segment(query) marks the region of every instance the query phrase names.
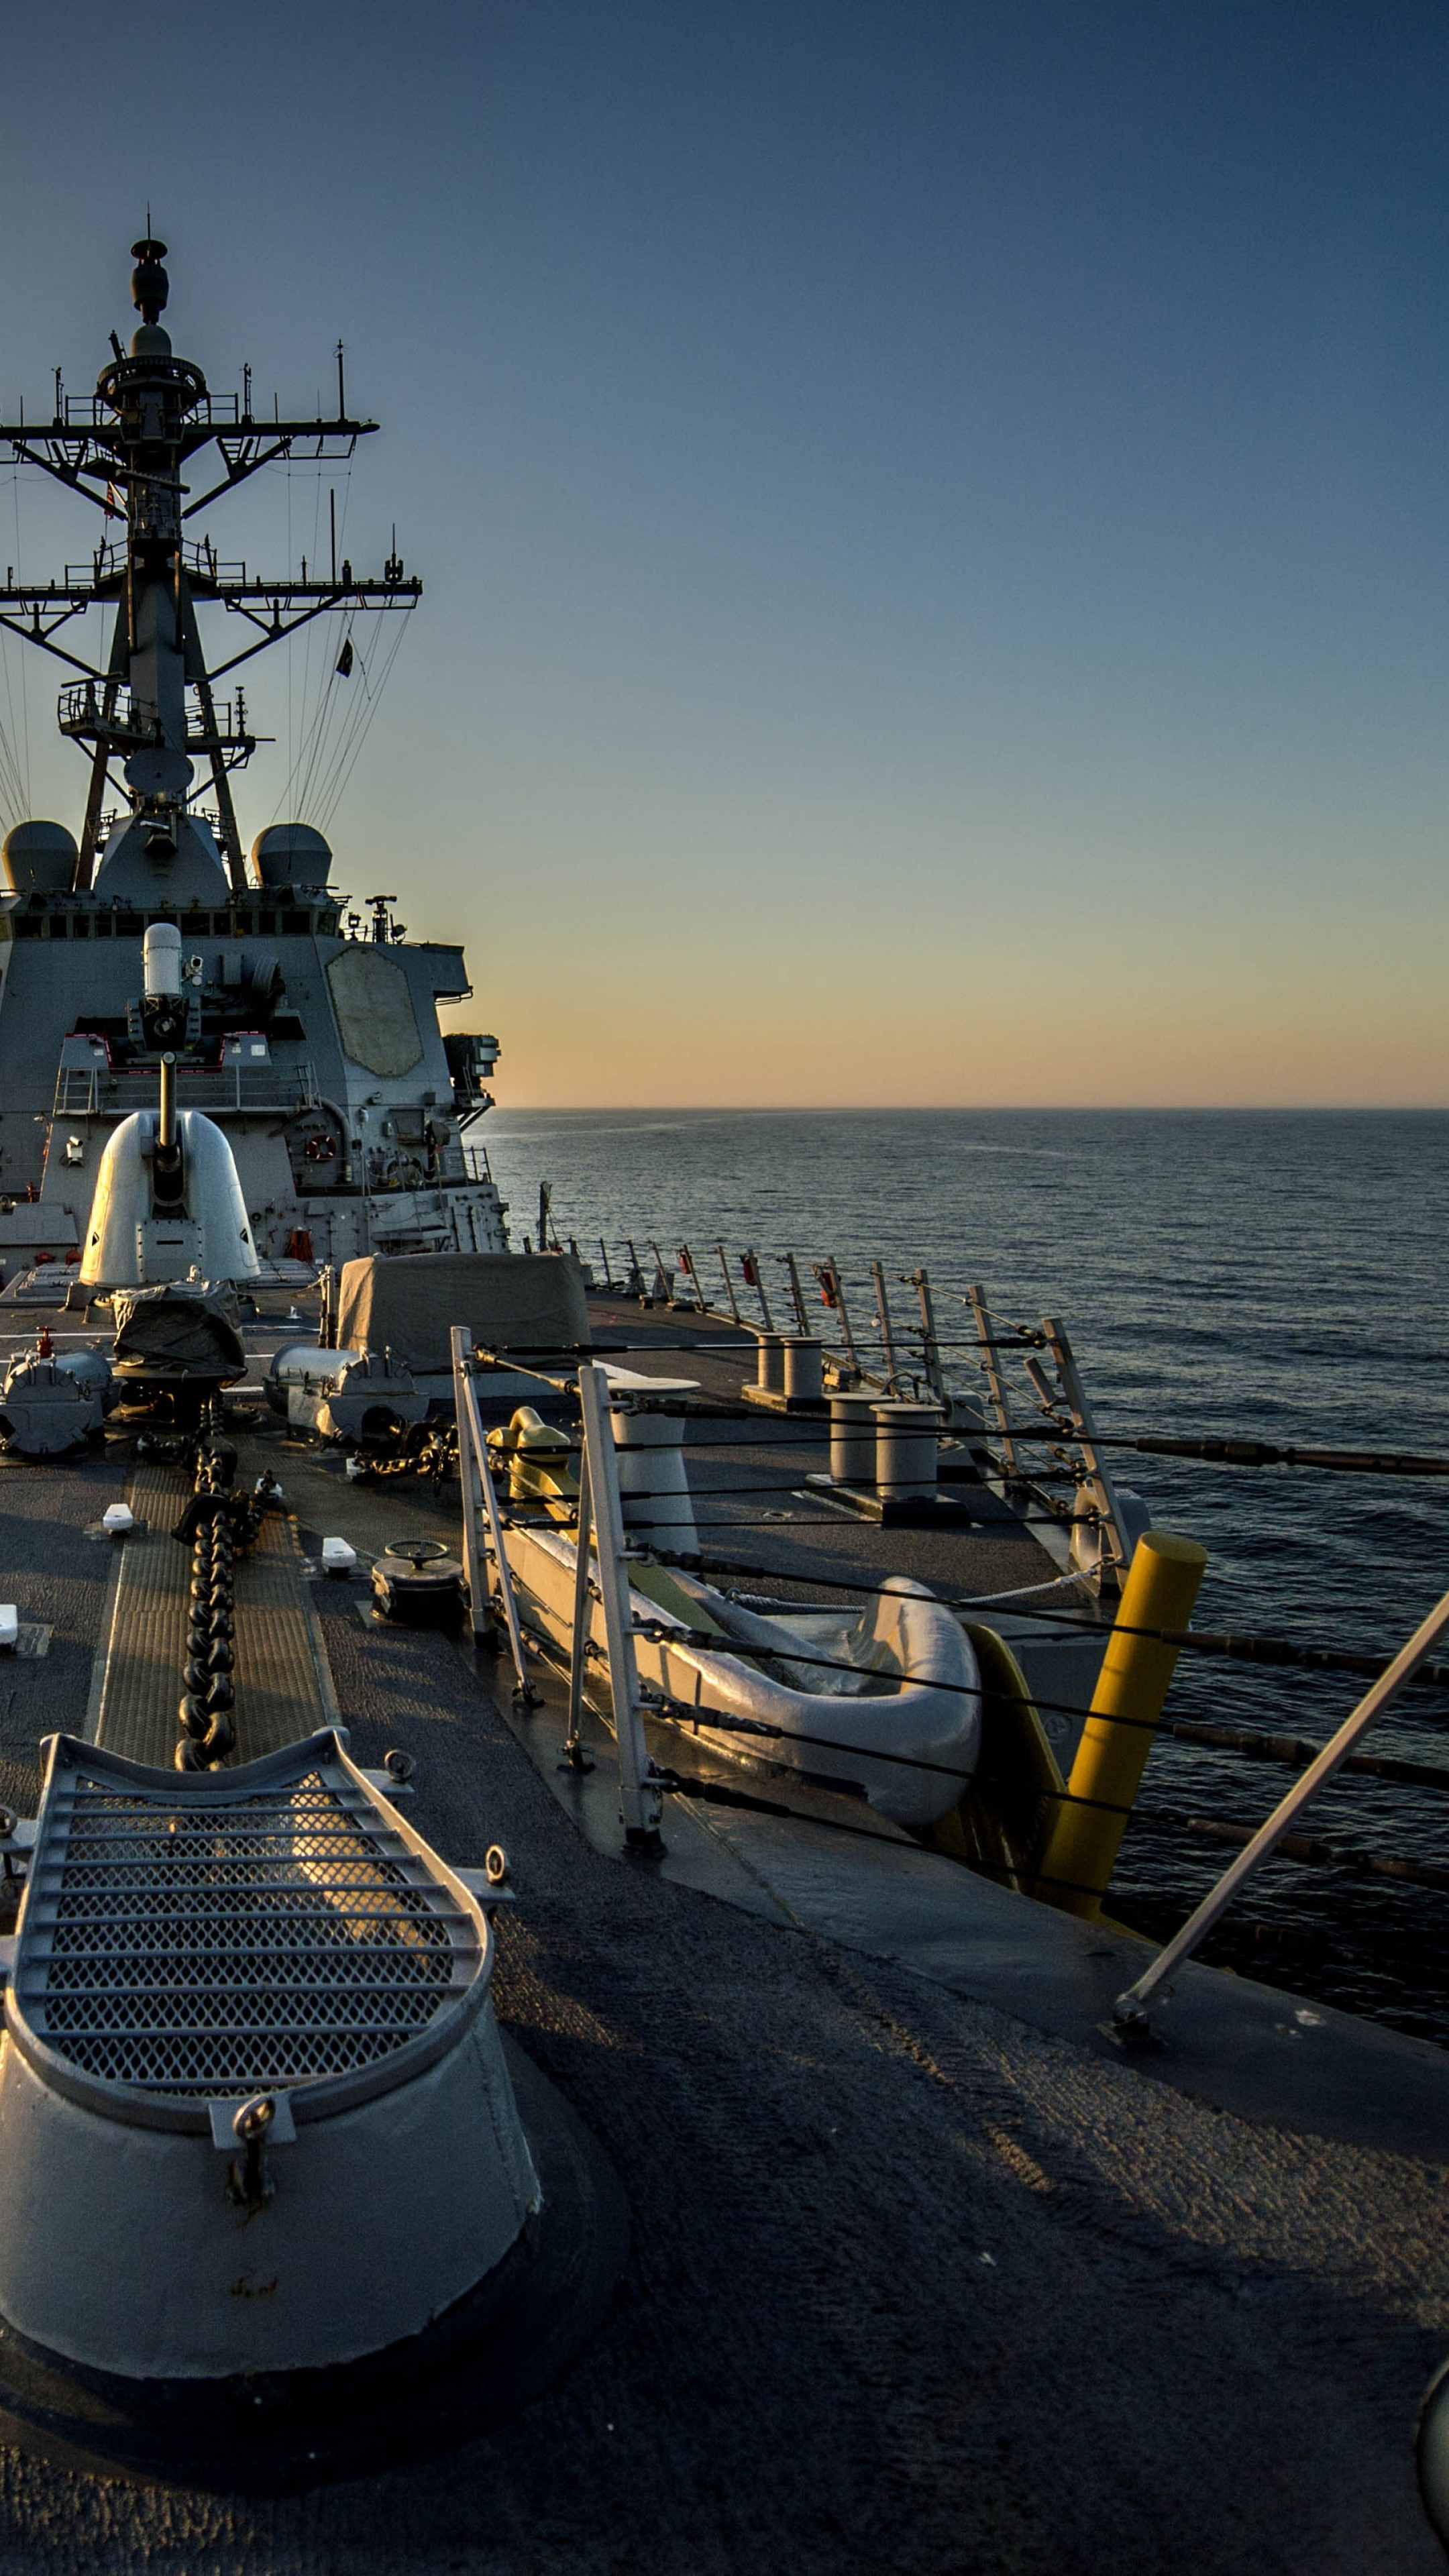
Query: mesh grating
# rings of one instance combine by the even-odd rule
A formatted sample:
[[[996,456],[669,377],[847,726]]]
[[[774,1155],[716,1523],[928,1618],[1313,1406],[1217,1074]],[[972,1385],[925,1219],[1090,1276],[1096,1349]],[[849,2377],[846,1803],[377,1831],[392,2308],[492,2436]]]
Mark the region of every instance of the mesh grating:
[[[185,1804],[133,1794],[109,1781],[77,1773],[68,1814],[54,1812],[33,1872],[16,1994],[31,2028],[86,2074],[168,2095],[213,2095],[345,2074],[383,2059],[425,2028],[455,1986],[459,1965],[478,1961],[471,1934],[442,1887],[359,1795],[344,1795],[316,1771],[230,1802]]]

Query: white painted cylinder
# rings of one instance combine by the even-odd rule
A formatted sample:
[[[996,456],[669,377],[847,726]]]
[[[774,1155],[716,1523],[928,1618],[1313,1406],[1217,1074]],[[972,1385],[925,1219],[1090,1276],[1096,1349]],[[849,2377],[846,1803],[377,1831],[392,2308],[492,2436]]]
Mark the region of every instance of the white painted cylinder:
[[[179,930],[174,923],[154,922],[146,928],[143,941],[143,964],[144,990],[148,997],[179,996],[181,988],[181,943]]]
[[[783,1350],[784,1390],[787,1399],[821,1400],[823,1391],[823,1345],[813,1336],[792,1335],[785,1337]]]
[[[622,1516],[626,1529],[651,1530],[666,1538],[670,1547],[687,1554],[698,1553],[698,1541],[683,1454],[684,1416],[653,1410],[623,1410],[616,1405],[610,1413],[617,1457]]]
[[[875,1467],[877,1487],[883,1499],[914,1499],[936,1491],[940,1413],[936,1405],[890,1400],[875,1403],[871,1408],[875,1423]]]
[[[830,1475],[838,1482],[869,1487],[875,1479],[876,1437],[873,1416],[874,1398],[856,1393],[832,1393],[830,1400]]]
[[[778,1393],[783,1392],[785,1383],[784,1336],[772,1331],[756,1330],[758,1348],[757,1383],[760,1388]]]

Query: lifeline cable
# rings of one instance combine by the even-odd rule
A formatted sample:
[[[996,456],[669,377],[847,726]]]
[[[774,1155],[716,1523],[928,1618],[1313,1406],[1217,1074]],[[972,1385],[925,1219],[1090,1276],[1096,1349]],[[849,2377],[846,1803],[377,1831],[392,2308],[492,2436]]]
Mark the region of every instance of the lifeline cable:
[[[1387,1670],[1392,1659],[1337,1649],[1301,1646],[1285,1639],[1241,1637],[1231,1633],[1132,1626],[1075,1617],[1069,1612],[1029,1606],[1005,1591],[967,1596],[936,1596],[955,1612],[1005,1608],[1010,1616],[1052,1623],[1060,1630],[1104,1637],[1114,1633],[1144,1638],[1217,1657],[1279,1666],[1341,1671],[1374,1680]],[[791,1567],[750,1565],[736,1561],[695,1559],[655,1548],[660,1563],[679,1565],[683,1570],[797,1583],[808,1587],[875,1598],[886,1595],[890,1587],[859,1582],[838,1574],[804,1574]],[[1421,1666],[1411,1682],[1449,1685],[1449,1664],[1435,1662]]]
[[[1324,1748],[1310,1739],[1269,1733],[1264,1729],[1216,1727],[1201,1721],[1136,1718],[1114,1711],[1109,1723],[1197,1744],[1207,1749],[1232,1751],[1301,1768],[1312,1762]],[[798,1666],[857,1672],[862,1668],[846,1660],[799,1653],[784,1645],[748,1644],[702,1631],[664,1631],[657,1622],[639,1623],[633,1632],[655,1643],[758,1660],[786,1660]],[[1449,1768],[1413,1763],[1396,1756],[1366,1754],[1349,1756],[1345,1767],[1357,1768],[1396,1785],[1420,1787],[1443,1794],[1449,1791]],[[1015,1693],[984,1682],[976,1686],[934,1679],[916,1687],[1011,1705],[1019,1704]],[[1046,1698],[1027,1689],[1033,1709],[1087,1720],[1100,1714],[1088,1705]]]
[[[1408,1452],[1385,1452],[1331,1449],[1220,1436],[1107,1433],[1093,1431],[1091,1445],[1224,1467],[1247,1468],[1289,1467],[1355,1474],[1449,1478],[1449,1459]],[[660,1343],[656,1340],[644,1344],[560,1346],[560,1359],[590,1354],[605,1361],[621,1354],[666,1356],[674,1352],[738,1351],[739,1345],[710,1342]],[[1080,1445],[1084,1434],[1079,1424],[1046,1422],[979,1426],[978,1446],[1006,1438]],[[488,1366],[546,1378],[545,1373],[520,1369],[501,1354],[485,1354]],[[977,1425],[962,1427],[976,1434]],[[758,1408],[768,1417],[770,1408]]]
[[[693,1723],[709,1730],[795,1743],[970,1781],[976,1775],[913,1757],[872,1750],[706,1710],[650,1689],[642,1703],[645,1715],[665,1713],[666,1723]],[[1300,1863],[1339,1867],[1440,1890],[1449,1887],[1449,1870],[1355,1847],[1333,1846],[1307,1836],[1287,1836],[1275,1855]],[[901,1847],[896,1837],[797,1809],[671,1768],[655,1775],[654,1786],[669,1794],[799,1822]],[[1200,1838],[1244,1844],[1256,1829],[1168,1810],[1126,1808],[1112,1802],[1084,1798],[1065,1789],[1043,1792],[1056,1804],[1072,1804],[1124,1816],[1152,1827],[1195,1834]],[[1051,1887],[1099,1898],[1101,1891],[1070,1880],[1031,1871],[1023,1872],[982,1860],[970,1864],[974,1872],[1004,1878],[1029,1877],[1033,1888]],[[556,1672],[564,1670],[551,1641],[529,1628],[529,1640]],[[585,1700],[593,1715],[607,1727],[610,1720],[592,1701]],[[1421,1784],[1449,1787],[1449,1772]],[[1350,1757],[1353,1767],[1370,1766],[1375,1757]],[[982,1698],[1005,1698],[1010,1695],[983,1687]],[[1157,1721],[1126,1721],[1157,1728]]]

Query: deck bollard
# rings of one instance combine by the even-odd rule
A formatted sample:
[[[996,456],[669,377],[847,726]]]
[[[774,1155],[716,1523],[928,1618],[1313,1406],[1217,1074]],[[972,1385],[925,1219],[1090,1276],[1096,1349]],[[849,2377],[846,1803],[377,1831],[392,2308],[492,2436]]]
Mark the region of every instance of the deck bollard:
[[[786,1335],[783,1344],[783,1382],[786,1401],[819,1401],[823,1394],[823,1346],[818,1338],[806,1335]]]
[[[670,1412],[640,1401],[630,1408],[619,1406],[610,1411],[624,1528],[649,1532],[659,1541],[685,1554],[698,1554],[699,1544],[683,1450],[686,1424],[682,1409]]]
[[[871,1408],[875,1425],[875,1481],[883,1500],[918,1501],[936,1491],[938,1471],[938,1447],[942,1416],[937,1404],[895,1400],[876,1400]]]
[[[1068,1802],[1059,1806],[1039,1860],[1033,1894],[1087,1920],[1097,1920],[1180,1651],[1158,1637],[1132,1631],[1187,1628],[1207,1561],[1206,1551],[1195,1540],[1149,1529],[1137,1543],[1067,1787]]]
[[[760,1389],[783,1394],[785,1382],[784,1336],[776,1332],[757,1329],[755,1334],[758,1350],[756,1382]]]
[[[873,1399],[870,1395],[832,1392],[829,1401],[830,1437],[830,1473],[835,1482],[866,1487],[875,1483],[875,1427],[873,1417]]]

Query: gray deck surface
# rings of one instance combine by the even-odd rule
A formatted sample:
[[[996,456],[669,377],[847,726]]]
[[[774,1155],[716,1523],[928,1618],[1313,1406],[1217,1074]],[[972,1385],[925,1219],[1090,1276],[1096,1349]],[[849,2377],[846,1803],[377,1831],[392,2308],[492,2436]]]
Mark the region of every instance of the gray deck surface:
[[[94,1741],[132,1760],[170,1768],[179,1736],[177,1705],[182,1693],[192,1551],[169,1535],[191,1492],[191,1479],[175,1468],[147,1463],[136,1468],[125,1496],[140,1526],[137,1535],[113,1544],[118,1558],[94,1709],[88,1713]],[[293,1516],[277,1511],[266,1516],[254,1549],[236,1558],[236,1762],[244,1762],[295,1741],[334,1715],[325,1663],[319,1653],[311,1602],[301,1578],[301,1555]]]
[[[511,1852],[519,1900],[502,1925],[496,2000],[505,2023],[588,2121],[621,2172],[635,2215],[633,2258],[610,2320],[563,2381],[508,2429],[425,2469],[268,2504],[131,2489],[0,2453],[0,2568],[317,2576],[353,2569],[489,2576],[792,2575],[855,2567],[925,2576],[1000,2570],[1054,2576],[1426,2576],[1443,2562],[1415,2503],[1409,2446],[1416,2395],[1449,2344],[1449,2175],[1442,2160],[1235,2117],[927,1975],[599,1852],[571,1820],[492,1699],[498,1671],[445,1638],[367,1626],[360,1585],[316,1583],[313,1595],[354,1754],[368,1763],[399,1742],[418,1758],[414,1820],[449,1860],[470,1863],[496,1838]],[[55,1631],[49,1656],[0,1669],[0,1796],[27,1809],[41,1733],[82,1721],[113,1555],[85,1534],[133,1472],[120,1456],[69,1468],[0,1470],[0,1592]],[[374,1548],[393,1530],[440,1526],[425,1496],[363,1487],[267,1438],[311,1549],[325,1527]]]

